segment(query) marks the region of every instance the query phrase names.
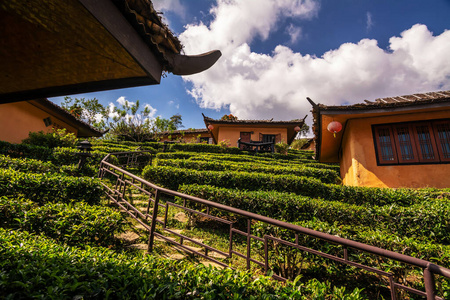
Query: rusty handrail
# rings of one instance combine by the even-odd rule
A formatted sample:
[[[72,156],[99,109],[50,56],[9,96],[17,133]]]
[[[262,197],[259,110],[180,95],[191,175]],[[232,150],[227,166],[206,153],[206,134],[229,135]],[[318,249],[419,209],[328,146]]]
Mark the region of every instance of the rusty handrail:
[[[395,283],[391,282],[391,287],[401,288],[427,297],[427,299],[443,299],[435,295],[435,286],[433,273],[450,279],[450,269],[434,264],[428,261],[388,250],[358,242],[292,224],[225,205],[171,190],[158,186],[112,164],[107,161],[110,155],[109,153],[102,161],[99,173],[99,178],[103,177],[102,173],[103,165],[131,178],[133,182],[136,181],[155,190],[156,198],[154,202],[156,208],[161,205],[158,201],[161,193],[177,197],[188,200],[221,210],[245,217],[249,220],[254,220],[259,221],[279,227],[326,241],[369,253],[422,268],[424,271],[426,293]],[[285,243],[300,249],[308,249],[309,252],[313,253],[318,251],[310,249],[285,241]],[[152,220],[152,230],[154,233],[154,228],[157,222],[156,217],[157,209],[154,209]],[[359,267],[363,266],[349,261],[346,257],[343,262]],[[150,244],[153,244],[153,236],[149,236],[149,249],[151,250]],[[325,257],[332,256],[324,253],[320,254],[314,253]],[[161,238],[165,237],[155,232],[154,234]],[[249,258],[248,265],[250,261],[257,263],[259,262]],[[248,233],[247,238],[256,237]],[[392,299],[397,299],[392,291]],[[267,237],[259,239],[263,240],[268,239]],[[230,245],[230,253],[233,252]],[[388,274],[388,273],[381,271],[379,272]],[[347,253],[345,249],[345,258]],[[235,232],[240,230],[234,229]],[[276,276],[282,279],[282,277]]]

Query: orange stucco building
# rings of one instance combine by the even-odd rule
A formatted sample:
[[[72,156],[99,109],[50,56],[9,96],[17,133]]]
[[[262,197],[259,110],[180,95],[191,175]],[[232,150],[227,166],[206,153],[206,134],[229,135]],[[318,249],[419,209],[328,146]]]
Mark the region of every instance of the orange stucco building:
[[[316,158],[321,162],[339,162],[341,175],[344,184],[352,186],[387,187],[393,188],[404,187],[420,188],[425,187],[445,188],[450,187],[450,123],[450,91],[435,92],[378,99],[374,102],[366,101],[366,103],[347,106],[328,106],[315,104],[312,100],[308,99],[313,106],[314,126],[316,145]],[[342,123],[343,129],[335,135],[327,130],[327,125],[333,121]]]
[[[186,143],[203,143],[212,144],[212,139],[208,129],[189,129],[185,130],[180,130],[168,131],[162,132],[159,136],[159,142],[172,141],[178,141]]]
[[[245,142],[256,141],[263,142],[272,141],[274,138],[275,143],[283,141],[289,144],[293,141],[297,133],[295,129],[297,127],[301,128],[303,126],[304,120],[300,119],[296,120],[288,121],[258,120],[216,120],[203,115],[205,124],[211,134],[214,144],[216,144],[221,141],[229,141],[232,146],[237,146],[238,140],[240,139]]]
[[[39,132],[37,131],[51,132],[55,129],[60,129],[65,128],[69,132],[73,133],[78,137],[102,136],[102,132],[98,131],[87,124],[77,119],[57,105],[46,99],[31,100],[4,104],[0,104],[0,140],[12,143],[20,143],[23,139],[27,138],[30,132]]]

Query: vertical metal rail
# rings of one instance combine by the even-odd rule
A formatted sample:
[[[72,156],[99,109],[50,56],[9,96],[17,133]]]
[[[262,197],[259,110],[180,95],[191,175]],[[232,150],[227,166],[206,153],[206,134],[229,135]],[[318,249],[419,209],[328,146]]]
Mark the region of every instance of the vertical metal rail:
[[[156,224],[158,212],[159,202],[160,195],[159,190],[156,190],[155,194],[155,198],[152,216],[150,231],[149,235],[148,248],[147,252],[152,252],[153,248],[154,239],[154,235]]]

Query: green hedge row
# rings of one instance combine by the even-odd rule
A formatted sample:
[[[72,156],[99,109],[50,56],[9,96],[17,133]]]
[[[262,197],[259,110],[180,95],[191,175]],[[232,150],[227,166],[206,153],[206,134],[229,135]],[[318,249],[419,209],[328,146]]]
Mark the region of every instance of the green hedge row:
[[[79,162],[78,149],[66,147],[57,147],[53,149],[52,160],[54,164],[61,165],[65,165],[76,164]],[[92,165],[99,165],[101,161],[109,152],[98,151],[94,149],[91,153],[92,156],[87,159],[87,164]]]
[[[234,147],[222,147],[218,145],[207,144],[183,143],[173,143],[175,144],[170,144],[170,150],[179,152],[181,151],[188,152],[217,153],[221,153],[240,154],[241,152],[240,148]]]
[[[279,175],[256,173],[229,171],[200,171],[168,167],[147,166],[143,171],[142,176],[147,180],[176,191],[181,184],[200,184],[245,190],[260,190],[286,192],[311,197],[362,205],[362,204],[383,206],[389,204],[394,204],[406,206],[421,202],[430,198],[429,193],[424,193],[419,190],[407,189],[390,189],[344,186],[332,184],[324,184],[320,180],[312,178],[289,175]]]
[[[8,156],[0,155],[0,168],[10,168],[14,170],[25,172],[41,173],[54,172],[58,172],[59,168],[50,162],[33,159],[27,158],[12,158]]]
[[[125,224],[120,212],[111,208],[93,205],[89,205],[84,202],[60,203],[48,203],[42,206],[37,206],[34,202],[20,198],[9,198],[1,195],[0,200],[0,225],[3,227],[24,230],[37,233],[42,233],[58,241],[71,245],[94,245],[109,246],[115,244],[114,233],[122,232]]]
[[[27,158],[42,160],[49,160],[52,154],[52,149],[45,147],[31,145],[23,144],[15,144],[9,143],[5,141],[0,141],[0,155],[7,155],[14,158],[20,158],[18,157]]]
[[[102,194],[102,187],[98,179],[83,177],[64,176],[53,174],[45,174],[27,173],[16,171],[9,169],[0,169],[0,195],[21,196],[31,199],[41,204],[48,202],[69,202],[71,199],[81,201],[83,200],[90,204],[95,204],[99,202]]]
[[[192,157],[193,160],[212,159],[225,161],[242,162],[253,162],[263,164],[269,164],[273,165],[273,164],[290,166],[295,165],[302,165],[306,163],[310,163],[314,162],[313,160],[301,159],[302,158],[285,159],[281,158],[279,159],[275,159],[263,156],[249,155],[244,154],[240,155],[221,154],[219,153],[215,154],[199,154]]]
[[[26,158],[11,158],[7,156],[0,155],[0,168],[11,169],[16,171],[36,173],[59,173],[71,176],[86,176],[91,177],[95,176],[98,172],[96,166],[88,165],[86,164],[82,169],[78,169],[78,166],[74,164],[70,165],[55,166],[53,163],[49,162]]]
[[[229,170],[234,171],[255,172],[280,175],[284,174],[287,175],[304,176],[316,178],[325,183],[340,183],[340,179],[335,171],[321,169],[317,169],[300,166],[297,165],[293,166],[263,165],[252,162],[248,163],[240,163],[224,162],[216,160],[200,161],[194,161],[182,159],[175,159],[170,160],[156,160],[156,166],[166,166],[198,170],[225,171]]]
[[[96,141],[91,141],[94,146],[94,147],[99,146],[104,146],[121,147],[136,148],[141,147],[141,149],[146,150],[146,148],[152,148],[158,150],[162,150],[164,146],[164,143],[156,142],[142,142],[122,141],[100,140],[94,140]]]
[[[104,299],[108,298],[121,299],[356,299],[368,299],[361,295],[361,290],[348,291],[343,287],[334,286],[314,280],[304,283],[299,280],[283,284],[264,277],[256,277],[248,272],[239,272],[229,269],[222,270],[170,260],[149,256],[139,256],[117,253],[104,248],[91,247],[84,250],[73,247],[62,246],[47,238],[22,232],[0,229],[0,275],[1,273],[0,290],[7,299],[42,298]]]
[[[161,160],[168,159],[166,160],[175,159],[188,159],[192,157],[197,156],[195,154],[186,152],[161,152],[156,154],[156,158],[157,160]]]
[[[388,231],[399,236],[415,237],[421,240],[426,240],[438,243],[450,244],[450,237],[448,233],[450,229],[450,200],[444,199],[426,201],[407,207],[403,207],[395,205],[380,206],[365,206],[299,196],[295,194],[283,193],[271,191],[242,191],[203,185],[181,185],[178,191],[208,200],[284,221],[291,222],[310,220],[318,220],[342,225],[366,226],[375,229]]]

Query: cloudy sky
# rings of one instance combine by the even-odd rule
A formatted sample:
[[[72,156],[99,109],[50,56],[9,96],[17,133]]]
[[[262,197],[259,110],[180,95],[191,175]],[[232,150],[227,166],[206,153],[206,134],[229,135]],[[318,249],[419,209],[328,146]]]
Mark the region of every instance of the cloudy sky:
[[[181,114],[185,128],[204,128],[201,112],[212,118],[219,118],[226,113],[232,113],[240,119],[259,119],[290,120],[307,116],[307,122],[311,124],[310,106],[305,97],[310,97],[317,103],[333,105],[357,103],[382,97],[450,89],[450,0],[376,0],[216,0],[153,0],[156,9],[163,12],[165,21],[183,43],[185,54],[197,54],[216,49],[221,50],[222,56],[212,68],[200,74],[182,77],[169,74],[160,85],[78,95],[72,97],[98,98],[105,105],[117,104],[126,100],[134,102],[139,99],[142,105],[150,105],[153,115],[167,118],[177,113]],[[59,104],[63,97],[51,99]]]

